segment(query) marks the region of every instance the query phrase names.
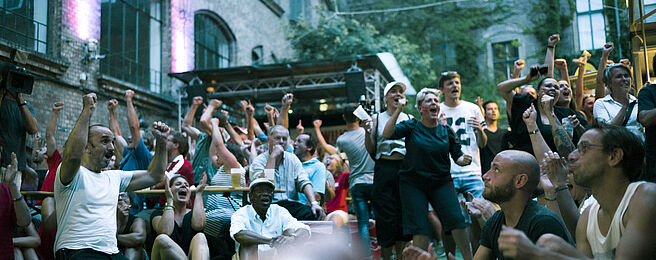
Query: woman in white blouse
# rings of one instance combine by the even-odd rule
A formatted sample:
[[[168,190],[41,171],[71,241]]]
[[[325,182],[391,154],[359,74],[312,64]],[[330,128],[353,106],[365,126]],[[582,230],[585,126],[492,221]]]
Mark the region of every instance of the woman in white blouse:
[[[611,64],[603,71],[603,80],[608,88],[610,93],[604,97],[595,101],[593,114],[597,122],[602,122],[619,126],[623,126],[638,136],[644,141],[644,135],[642,131],[642,126],[637,119],[638,110],[637,103],[638,99],[629,93],[632,82],[631,73],[629,68],[622,64]]]

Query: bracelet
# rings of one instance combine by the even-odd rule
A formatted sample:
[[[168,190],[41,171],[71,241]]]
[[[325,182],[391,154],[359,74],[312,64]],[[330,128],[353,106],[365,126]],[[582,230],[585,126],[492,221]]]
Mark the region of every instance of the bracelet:
[[[554,198],[549,198],[545,196],[544,199],[548,201],[555,201],[558,199]]]
[[[28,103],[26,102],[22,102],[24,103],[19,103],[18,106],[21,107],[19,106],[24,106]]]
[[[554,193],[557,193],[564,190],[568,190],[570,188],[566,185],[562,185],[554,189]]]
[[[169,209],[169,208],[173,210],[175,208],[172,206],[169,205],[165,206],[164,210]]]
[[[528,133],[529,135],[533,135],[539,133],[540,132],[539,129],[534,129],[536,130],[530,131]]]
[[[550,48],[552,49],[556,46],[553,46],[547,45],[547,48]]]
[[[315,201],[311,202],[311,205],[319,205],[319,202]]]
[[[23,195],[21,193],[18,198],[13,199],[13,202],[16,202],[22,199],[23,199]]]

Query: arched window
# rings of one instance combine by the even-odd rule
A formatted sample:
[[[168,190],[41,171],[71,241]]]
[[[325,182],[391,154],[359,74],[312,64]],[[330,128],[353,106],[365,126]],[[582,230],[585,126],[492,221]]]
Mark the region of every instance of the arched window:
[[[220,17],[211,11],[202,10],[196,12],[194,16],[194,30],[195,52],[195,70],[222,68],[229,67],[234,61],[234,50],[235,38],[228,26]]]

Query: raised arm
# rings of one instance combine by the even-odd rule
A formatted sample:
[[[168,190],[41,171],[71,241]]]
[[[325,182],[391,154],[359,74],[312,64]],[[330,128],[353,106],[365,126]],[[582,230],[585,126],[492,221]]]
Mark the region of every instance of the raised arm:
[[[316,136],[318,141],[325,151],[330,154],[334,154],[337,152],[334,146],[328,144],[322,134],[320,128],[322,124],[322,120],[315,120],[313,122],[315,134]]]
[[[289,110],[293,101],[293,94],[289,93],[284,95],[281,101],[281,115],[278,119],[277,125],[278,124],[284,126],[284,127],[289,129],[289,121],[288,116],[289,114]]]
[[[576,226],[580,217],[578,209],[567,187],[567,167],[565,162],[558,153],[549,152],[544,155],[546,167],[546,173],[552,185],[551,189],[545,189],[545,199],[552,200],[555,198],[558,206],[558,212],[572,236],[575,237],[576,231],[577,231]]]
[[[62,162],[60,166],[60,172],[59,177],[62,184],[67,185],[73,180],[79,169],[84,151],[87,144],[90,119],[95,109],[97,98],[95,93],[91,93],[83,96],[83,108],[77,121],[66,142],[66,148],[63,152]]]
[[[118,106],[118,102],[115,98],[111,100],[109,100],[107,105],[109,113],[109,128],[113,133],[116,139],[114,143],[115,145],[115,149],[116,161],[119,162],[122,160],[124,147],[126,147],[127,143],[123,137],[122,138],[122,133],[120,127],[118,123],[116,112],[116,107]]]
[[[51,157],[56,149],[56,145],[55,132],[56,131],[58,114],[64,107],[64,103],[58,102],[53,105],[50,119],[46,131],[46,139],[47,157]]]
[[[519,59],[515,61],[513,65],[514,65],[513,72],[511,75],[511,79],[515,79],[520,77],[521,76],[521,72],[523,69],[525,65],[525,61],[523,59]]]
[[[203,176],[197,187],[196,192],[196,199],[194,200],[193,211],[192,215],[191,226],[194,231],[201,232],[204,228],[206,224],[206,216],[202,196],[204,190],[206,186],[207,180],[207,176],[206,172],[203,172]]]
[[[22,173],[18,169],[16,155],[12,151],[11,156],[11,163],[4,171],[4,179],[1,180],[8,185],[10,191],[14,209],[16,218],[16,225],[23,227],[29,225],[31,222],[31,216],[27,205],[24,198],[20,192],[21,182],[21,177]]]
[[[222,127],[227,131],[230,137],[234,143],[240,146],[244,143],[240,135],[234,130],[233,126],[229,123],[228,118],[228,111],[222,110],[224,111],[221,111],[225,117],[225,120],[221,120],[220,122],[221,126]]]
[[[147,171],[134,171],[133,176],[127,188],[127,191],[131,191],[138,190],[155,185],[161,181],[167,166],[167,138],[169,130],[168,126],[161,122],[153,122],[152,133],[156,140],[155,153],[148,167]]]
[[[139,130],[139,121],[133,103],[132,99],[135,94],[133,90],[128,89],[125,93],[126,100],[127,104],[127,114],[128,122],[130,133],[132,137],[132,141],[131,148],[135,150],[141,139],[141,134]]]
[[[377,119],[378,115],[376,114],[377,115],[372,115],[372,120],[370,121],[361,121],[361,125],[365,130],[365,147],[367,151],[372,157],[372,160],[375,156],[376,152],[376,147],[377,139],[376,141],[377,129]]]
[[[218,168],[222,165],[224,165],[224,169],[240,168],[241,166],[235,157],[226,147],[224,143],[222,135],[220,131],[219,124],[219,119],[214,118],[211,119],[212,131],[212,139],[209,152],[210,157],[214,167]]]
[[[396,121],[397,121],[399,116],[406,104],[402,102],[399,102],[399,104],[396,109],[393,113],[391,117],[387,122],[383,131],[382,136],[385,138],[390,138],[394,132],[395,131]]]
[[[554,64],[554,57],[556,44],[559,42],[560,38],[559,34],[554,34],[549,37],[547,45],[547,49],[545,59],[545,64],[548,68],[548,71],[546,77],[554,78],[554,70],[553,72]]]
[[[17,94],[17,99],[19,106],[18,106],[21,112],[21,116],[23,123],[25,129],[27,133],[32,135],[37,133],[38,131],[38,124],[36,120],[33,116],[26,104],[26,103],[22,96],[22,92]]]
[[[555,115],[553,111],[553,107],[556,101],[551,97],[546,94],[540,102],[540,109],[546,113],[547,115],[551,129],[554,142],[558,153],[566,157],[576,148],[572,142],[568,132],[563,128],[560,122]]]
[[[567,82],[568,86],[572,86],[570,81],[568,72],[567,63],[565,59],[556,59],[554,62],[554,66],[559,70],[560,74],[561,75],[560,80],[563,80]]]
[[[200,96],[198,96],[193,98],[193,102],[189,109],[188,110],[183,120],[182,126],[181,127],[184,132],[193,139],[197,140],[200,133],[200,131],[196,128],[192,126],[192,124],[193,118],[198,108],[202,103],[203,105],[203,98]]]
[[[174,217],[173,195],[169,183],[169,181],[165,181],[165,187],[166,205],[163,210],[162,216],[157,216],[152,219],[151,225],[156,234],[165,234],[169,236],[172,234],[175,222]]]
[[[267,118],[267,119],[270,127],[275,125],[274,114],[274,108],[267,103],[266,102],[264,107]]]
[[[200,125],[203,131],[208,134],[211,134],[212,130],[212,127],[210,123],[210,119],[212,118],[212,114],[214,110],[219,108],[223,103],[222,101],[215,99],[211,99],[208,106],[205,110],[201,116],[200,123]]]
[[[539,131],[536,121],[537,119],[537,111],[532,103],[531,106],[523,113],[522,118],[526,125],[529,135],[534,153],[538,162],[541,162],[544,158],[545,153],[549,152],[550,149],[543,137]]]
[[[539,78],[539,72],[538,74],[539,65],[533,65],[530,69],[529,73],[523,77],[515,78],[507,80],[502,82],[497,85],[497,91],[499,95],[506,101],[507,111],[511,111],[512,104],[514,95],[516,94],[515,89],[520,86],[525,85]]]
[[[584,55],[579,58],[579,59],[573,61],[578,65],[578,75],[576,80],[575,93],[575,99],[576,107],[578,111],[581,111],[583,104],[584,97],[583,90],[583,80],[585,73],[585,68],[587,61],[587,57]]]
[[[599,65],[597,69],[596,82],[595,95],[596,99],[605,97],[606,93],[605,85],[603,81],[603,77],[604,71],[607,65],[607,61],[611,51],[612,51],[615,45],[611,42],[607,42],[602,49],[602,55],[600,59]]]
[[[247,125],[247,135],[249,140],[253,141],[255,137],[259,135],[262,131],[259,127],[259,126],[257,122],[254,118],[254,107],[251,105],[250,100],[248,102],[244,100],[243,100],[239,103],[241,103],[242,109],[246,117]],[[256,125],[259,130],[256,134],[255,131],[254,133]]]

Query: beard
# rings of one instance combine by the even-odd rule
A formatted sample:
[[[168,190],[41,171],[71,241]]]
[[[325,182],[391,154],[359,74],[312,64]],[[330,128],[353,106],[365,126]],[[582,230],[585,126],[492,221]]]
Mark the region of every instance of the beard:
[[[514,195],[516,191],[513,187],[513,182],[509,182],[503,185],[494,187],[490,186],[486,187],[482,195],[486,199],[495,203],[499,204],[510,200]]]

